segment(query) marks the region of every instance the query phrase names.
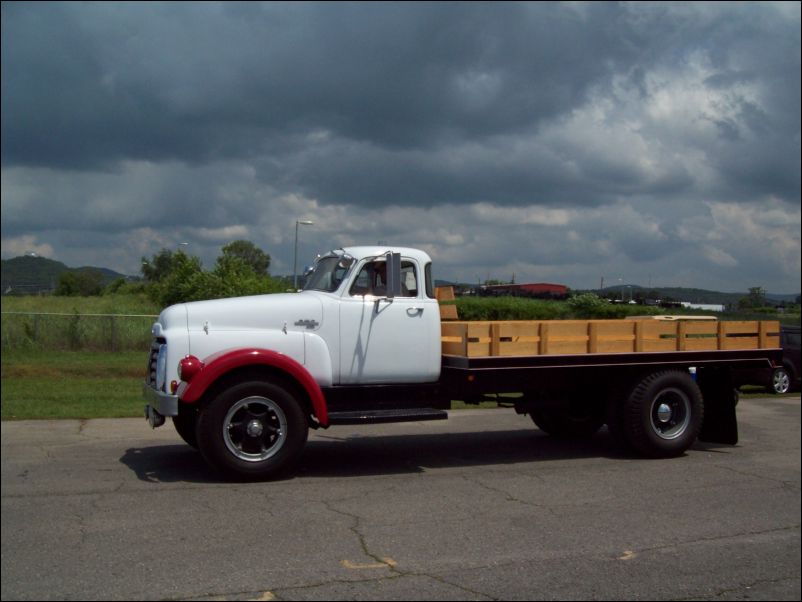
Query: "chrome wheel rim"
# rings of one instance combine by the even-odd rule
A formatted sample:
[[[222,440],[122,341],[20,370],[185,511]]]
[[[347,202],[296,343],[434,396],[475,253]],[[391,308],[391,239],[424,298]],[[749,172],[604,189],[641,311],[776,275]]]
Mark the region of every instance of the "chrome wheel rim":
[[[775,392],[780,393],[785,393],[789,391],[790,385],[790,378],[785,370],[777,370],[774,374],[773,381],[773,385]]]
[[[259,462],[269,459],[279,452],[287,438],[287,419],[282,409],[272,400],[262,397],[248,397],[237,402],[228,410],[223,425],[223,439],[228,450],[239,459],[249,462]]]
[[[662,391],[652,402],[651,409],[650,421],[653,432],[663,440],[672,440],[682,436],[687,429],[691,418],[691,402],[688,396],[681,390],[675,388],[671,388]]]

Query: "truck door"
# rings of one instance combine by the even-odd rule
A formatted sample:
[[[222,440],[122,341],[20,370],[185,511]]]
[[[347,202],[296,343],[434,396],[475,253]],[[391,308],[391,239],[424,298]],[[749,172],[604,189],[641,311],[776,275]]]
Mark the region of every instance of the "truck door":
[[[390,300],[386,296],[385,264],[383,260],[366,262],[359,271],[349,290],[345,291],[340,307],[340,384],[418,383],[435,381],[439,378],[440,362],[440,322],[437,301],[427,297],[421,268],[413,260],[401,259],[401,293]]]

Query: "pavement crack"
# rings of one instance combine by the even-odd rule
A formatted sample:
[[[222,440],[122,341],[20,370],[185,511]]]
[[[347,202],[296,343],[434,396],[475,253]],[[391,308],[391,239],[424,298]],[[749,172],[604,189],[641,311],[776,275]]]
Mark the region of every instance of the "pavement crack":
[[[538,504],[527,500],[520,499],[509,492],[503,489],[491,486],[483,482],[478,478],[474,477],[470,477],[467,475],[463,475],[463,478],[468,482],[490,492],[504,496],[505,501],[519,504],[540,510],[544,510],[551,514],[552,516],[557,517],[558,515],[554,508],[550,506],[542,504]]]
[[[631,560],[641,554],[660,551],[718,541],[725,541],[745,537],[751,537],[775,533],[790,532],[795,530],[799,530],[801,525],[797,524],[768,529],[741,532],[727,535],[706,537],[702,537],[686,541],[676,542],[668,544],[649,547],[636,550],[626,550],[623,555],[616,555],[617,559],[626,561]]]
[[[324,506],[331,512],[351,519],[353,523],[348,528],[356,537],[365,556],[375,562],[364,565],[357,565],[343,561],[344,568],[359,569],[377,569],[384,568],[388,569],[388,573],[381,577],[377,577],[361,580],[349,580],[344,582],[348,583],[359,582],[377,582],[389,579],[396,579],[402,577],[425,577],[447,586],[477,597],[489,600],[498,600],[483,592],[476,591],[432,573],[403,570],[394,559],[385,556],[381,556],[371,550],[361,529],[363,519],[359,515],[334,507],[330,501],[323,501]],[[344,581],[334,580],[328,583],[339,583]],[[326,584],[318,584],[305,588],[321,586]]]
[[[348,566],[344,564],[345,568],[379,568],[386,567],[391,573],[404,574],[397,567],[397,563],[389,557],[379,555],[371,551],[365,537],[360,528],[362,519],[359,515],[347,512],[334,507],[332,502],[324,500],[322,503],[328,510],[334,513],[351,519],[354,522],[347,528],[355,535],[365,557],[369,558],[375,562],[369,565],[356,565]],[[349,562],[344,560],[343,563]]]
[[[434,574],[419,572],[409,572],[404,575],[409,576],[426,577],[444,585],[454,588],[477,597],[479,597],[490,600],[502,600],[503,598],[494,597],[486,593],[478,591],[448,580],[445,578]]]
[[[786,577],[780,577],[773,579],[759,579],[746,583],[738,584],[737,586],[721,589],[712,594],[706,595],[695,595],[691,598],[680,598],[668,599],[677,601],[684,600],[713,600],[721,598],[732,599],[732,595],[744,592],[745,599],[749,599],[750,596],[747,590],[763,585],[778,584],[797,581],[800,577],[791,575]]]
[[[740,470],[733,467],[716,464],[716,467],[725,470],[732,472],[740,476],[744,476],[763,480],[778,484],[783,488],[795,492],[799,492],[800,490],[799,481],[791,481],[778,479],[761,474]]]

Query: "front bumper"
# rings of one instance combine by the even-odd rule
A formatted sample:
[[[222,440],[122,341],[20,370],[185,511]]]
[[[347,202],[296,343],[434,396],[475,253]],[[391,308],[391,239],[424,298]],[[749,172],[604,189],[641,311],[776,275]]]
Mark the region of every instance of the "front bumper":
[[[148,403],[145,409],[145,415],[149,422],[153,428],[160,426],[164,423],[164,416],[178,416],[178,396],[159,391],[153,388],[148,382],[144,382],[142,388],[143,396]]]

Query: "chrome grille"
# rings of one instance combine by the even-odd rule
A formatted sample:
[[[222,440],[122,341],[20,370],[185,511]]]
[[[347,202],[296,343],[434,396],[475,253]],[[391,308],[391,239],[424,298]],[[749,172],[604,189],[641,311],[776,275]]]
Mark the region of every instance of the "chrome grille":
[[[160,345],[165,344],[167,340],[162,337],[159,337],[154,339],[151,345],[148,364],[147,381],[149,386],[155,389],[157,381],[157,364]]]

